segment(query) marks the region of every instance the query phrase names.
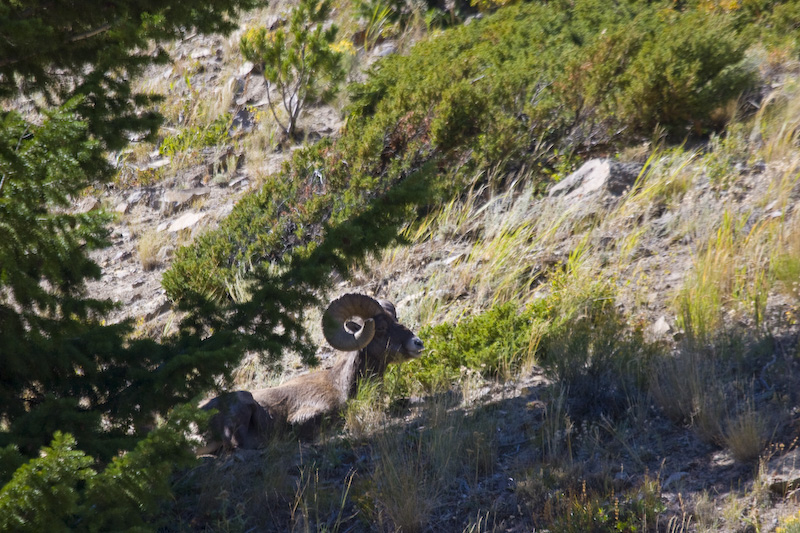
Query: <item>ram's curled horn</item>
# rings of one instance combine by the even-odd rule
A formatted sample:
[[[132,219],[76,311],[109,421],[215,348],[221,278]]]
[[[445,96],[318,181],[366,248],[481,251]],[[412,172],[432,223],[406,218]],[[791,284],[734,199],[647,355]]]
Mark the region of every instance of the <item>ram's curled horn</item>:
[[[375,333],[375,324],[371,318],[380,313],[384,312],[380,303],[369,296],[351,293],[343,295],[331,302],[322,317],[322,325],[325,338],[333,348],[342,351],[350,351],[359,350],[369,344]],[[364,322],[363,327],[355,333],[347,331],[345,324],[351,317],[360,317]]]

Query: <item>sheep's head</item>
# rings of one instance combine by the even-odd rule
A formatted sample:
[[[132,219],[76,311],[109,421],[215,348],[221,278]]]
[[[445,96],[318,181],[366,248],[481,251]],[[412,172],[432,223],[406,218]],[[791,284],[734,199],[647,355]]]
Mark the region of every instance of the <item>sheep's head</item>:
[[[424,349],[422,341],[409,329],[398,322],[394,306],[389,301],[379,301],[361,294],[347,294],[331,302],[323,316],[323,331],[326,339],[333,348],[343,351],[364,351],[368,358],[382,359],[387,363],[397,363],[418,357]]]

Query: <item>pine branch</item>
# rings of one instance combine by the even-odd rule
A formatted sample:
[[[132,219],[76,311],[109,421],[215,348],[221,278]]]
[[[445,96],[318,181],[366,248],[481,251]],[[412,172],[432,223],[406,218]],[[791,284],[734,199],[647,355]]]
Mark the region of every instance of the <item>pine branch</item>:
[[[27,136],[30,128],[30,124],[28,124],[23,132],[18,139],[17,144],[14,150],[16,152],[18,152],[22,142]],[[0,197],[2,197],[2,192],[8,176],[5,173],[0,180]]]
[[[86,32],[70,37],[63,44],[71,44],[85,40],[106,32],[111,29],[113,23],[107,23],[107,24]],[[1,68],[37,57],[37,54],[31,54],[20,58],[11,58],[0,60],[0,68]]]

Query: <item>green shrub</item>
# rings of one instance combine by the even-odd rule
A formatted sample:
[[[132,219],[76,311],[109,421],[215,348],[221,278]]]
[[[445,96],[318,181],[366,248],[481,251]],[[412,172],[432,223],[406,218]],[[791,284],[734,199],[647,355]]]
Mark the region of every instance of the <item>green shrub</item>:
[[[652,28],[652,36],[644,41],[621,80],[624,89],[619,96],[619,106],[629,125],[636,125],[643,131],[650,131],[657,125],[661,125],[676,133],[682,132],[689,123],[698,131],[711,125],[711,113],[728,102],[754,83],[755,71],[741,61],[751,41],[737,34],[732,20],[699,12],[671,15],[661,24]]]
[[[782,518],[781,522],[781,526],[775,529],[776,533],[800,533],[800,511],[786,517]]]
[[[4,485],[9,480],[10,480],[14,472],[25,462],[25,458],[19,451],[17,446],[13,445],[9,445],[4,448],[0,448],[0,486]]]
[[[42,458],[34,459],[17,470],[12,480],[0,490],[0,531],[68,531],[76,526],[76,515],[81,513],[79,502],[78,485],[87,483],[96,473],[91,467],[93,460],[79,450],[75,450],[75,439],[70,435],[57,432],[50,446],[42,449]]]
[[[183,129],[174,135],[169,136],[164,139],[159,149],[161,155],[172,157],[178,154],[192,149],[196,149],[223,144],[229,136],[229,129],[231,122],[231,115],[227,113],[215,119],[211,124],[204,126],[194,126]]]
[[[423,329],[420,334],[425,340],[427,351],[423,357],[404,366],[402,374],[411,374],[429,390],[440,384],[447,384],[458,376],[462,367],[477,370],[486,377],[507,376],[516,371],[531,351],[530,340],[533,315],[530,311],[520,313],[516,305],[510,303],[494,307],[481,314],[469,317],[455,324],[444,324]]]
[[[587,493],[585,484],[580,494],[556,495],[553,507],[558,514],[554,516],[550,525],[551,530],[567,533],[580,533],[627,532],[656,530],[657,517],[667,509],[661,499],[660,481],[646,477],[641,487],[627,491],[619,495],[612,494],[608,495]]]
[[[447,323],[423,329],[420,333],[428,349],[422,357],[403,366],[402,370],[390,369],[386,379],[397,394],[406,394],[418,384],[427,390],[435,390],[441,386],[448,387],[458,379],[464,369],[474,370],[489,378],[514,376],[528,363],[535,361],[557,383],[570,391],[569,406],[574,415],[590,414],[599,409],[610,415],[624,409],[636,393],[644,387],[647,364],[659,347],[646,342],[641,327],[631,327],[616,306],[612,284],[606,281],[587,280],[572,269],[554,274],[550,282],[550,293],[521,310],[513,303],[503,304],[453,324]]]

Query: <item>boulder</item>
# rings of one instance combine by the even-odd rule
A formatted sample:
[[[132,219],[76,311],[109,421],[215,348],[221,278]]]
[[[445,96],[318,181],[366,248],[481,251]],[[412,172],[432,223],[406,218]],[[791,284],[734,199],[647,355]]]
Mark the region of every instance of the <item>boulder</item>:
[[[150,162],[139,170],[154,170],[165,167],[170,164],[171,160],[169,157],[161,157]]]
[[[197,188],[169,190],[165,191],[162,197],[161,204],[161,210],[163,214],[168,216],[183,210],[190,206],[192,202],[199,198],[207,197],[210,193],[210,189],[202,187]]]
[[[205,215],[205,213],[190,212],[185,214],[174,221],[166,228],[168,232],[173,233],[186,229],[194,227]]]
[[[246,79],[244,88],[241,92],[241,95],[235,99],[236,106],[243,106],[249,104],[255,104],[266,98],[267,84],[263,76],[250,76]]]
[[[659,338],[668,335],[672,330],[672,328],[667,320],[665,316],[661,316],[651,327],[650,330],[654,337]]]
[[[236,75],[237,78],[245,78],[249,75],[254,71],[255,67],[254,63],[250,62],[251,61],[247,61],[237,70]]]
[[[577,200],[588,197],[603,196],[612,199],[619,197],[633,186],[642,169],[642,165],[637,163],[622,163],[608,159],[595,159],[588,161],[577,170],[551,188],[548,196],[552,198],[560,197],[570,201]]]
[[[244,107],[237,111],[232,120],[232,129],[237,132],[244,132],[246,133],[252,131],[255,125],[254,116],[248,108]]]
[[[782,497],[784,497],[800,488],[800,448],[794,448],[784,454],[772,458],[766,465],[765,485],[773,492]]]
[[[203,46],[192,51],[190,55],[191,59],[199,59],[209,57],[212,55],[212,50]]]
[[[100,200],[93,196],[87,196],[80,201],[77,206],[75,210],[75,214],[83,214],[100,209],[102,206]]]

